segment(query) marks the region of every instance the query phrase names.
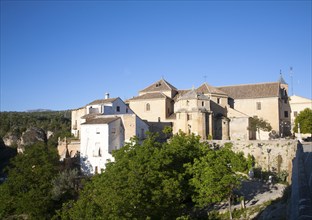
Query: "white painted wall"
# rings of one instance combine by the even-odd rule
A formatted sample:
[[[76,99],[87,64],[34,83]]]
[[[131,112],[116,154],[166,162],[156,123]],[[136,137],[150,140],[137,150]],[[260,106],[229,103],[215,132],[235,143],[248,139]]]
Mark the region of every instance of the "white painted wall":
[[[97,172],[100,173],[102,169],[105,170],[105,164],[109,161],[115,161],[111,153],[113,149],[119,149],[123,146],[124,142],[124,129],[121,125],[121,120],[119,119],[114,121],[109,124],[85,124],[81,125],[81,142],[80,149],[81,157],[80,155],[81,168],[84,173],[89,174],[93,174]]]

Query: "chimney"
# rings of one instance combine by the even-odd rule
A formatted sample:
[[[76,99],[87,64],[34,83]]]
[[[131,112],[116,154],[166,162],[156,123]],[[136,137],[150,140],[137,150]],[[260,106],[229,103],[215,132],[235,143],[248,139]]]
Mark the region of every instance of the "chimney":
[[[109,99],[109,93],[105,93],[105,99]]]

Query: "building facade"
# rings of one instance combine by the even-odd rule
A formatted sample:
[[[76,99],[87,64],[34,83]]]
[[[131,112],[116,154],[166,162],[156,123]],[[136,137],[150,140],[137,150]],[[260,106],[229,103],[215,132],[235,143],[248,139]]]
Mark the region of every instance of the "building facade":
[[[291,108],[291,127],[292,131],[295,125],[295,121],[296,117],[300,114],[300,112],[307,108],[312,109],[312,100],[310,99],[295,95],[291,95],[289,101]]]
[[[139,95],[126,101],[131,109],[140,117],[151,123],[156,123],[163,124],[170,122],[173,129],[173,133],[177,133],[180,130],[186,133],[193,133],[201,136],[202,141],[210,137],[217,140],[240,139],[253,139],[257,138],[253,132],[249,131],[250,120],[253,116],[257,116],[269,122],[274,132],[281,137],[291,135],[291,110],[288,95],[288,86],[281,76],[277,82],[216,87],[205,83],[198,87],[188,90],[180,90],[175,87],[163,79],[152,84],[139,92]],[[261,132],[261,137],[257,137],[264,140],[269,138],[269,132]]]
[[[72,111],[72,126],[71,131],[75,138],[75,139],[70,142],[79,142],[80,163],[82,171],[86,174],[92,174],[100,172],[105,169],[105,164],[109,161],[113,161],[114,159],[112,155],[113,150],[120,149],[125,143],[130,141],[131,138],[135,136],[140,140],[144,139],[149,128],[146,122],[145,122],[140,118],[119,98],[110,98],[107,93],[105,98],[93,101],[85,106]],[[67,148],[59,144],[59,152],[65,155],[69,155],[63,150],[69,149],[70,143],[66,143]]]

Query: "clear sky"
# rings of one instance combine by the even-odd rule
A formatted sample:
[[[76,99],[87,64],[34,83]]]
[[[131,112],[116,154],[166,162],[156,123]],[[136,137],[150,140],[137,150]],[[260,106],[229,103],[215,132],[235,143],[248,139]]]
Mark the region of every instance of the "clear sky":
[[[200,86],[204,81],[213,86],[219,86],[277,81],[281,70],[284,78],[290,87],[289,92],[312,99],[311,83],[311,30],[312,10],[311,1],[11,1],[1,0],[1,90],[0,111],[21,111],[40,108],[56,110],[64,110],[80,107],[96,99],[104,98],[104,93],[109,92],[111,97],[120,97],[124,100],[138,95],[138,91],[158,80],[162,77],[179,89],[187,89]],[[293,76],[290,77],[290,67],[293,67]]]

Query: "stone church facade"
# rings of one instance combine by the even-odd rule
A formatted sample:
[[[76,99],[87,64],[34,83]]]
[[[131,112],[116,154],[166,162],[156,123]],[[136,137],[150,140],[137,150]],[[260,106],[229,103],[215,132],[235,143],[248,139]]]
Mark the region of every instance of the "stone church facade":
[[[150,131],[157,131],[166,126],[171,126],[174,134],[180,131],[188,134],[193,133],[201,136],[202,140],[212,139],[221,140],[241,140],[256,139],[255,133],[249,130],[250,122],[250,118],[254,116],[262,118],[270,123],[274,131],[282,137],[290,134],[290,118],[291,112],[288,97],[288,86],[281,76],[278,82],[263,83],[220,87],[214,87],[206,83],[203,84],[197,88],[193,88],[189,90],[179,90],[167,81],[162,79],[139,91],[139,95],[132,98],[126,101],[130,109],[141,118],[149,123],[158,126],[150,126]],[[259,139],[268,139],[268,132],[261,132],[261,137],[257,137]],[[154,127],[159,129],[153,130]]]

